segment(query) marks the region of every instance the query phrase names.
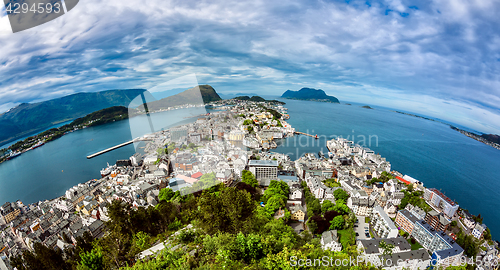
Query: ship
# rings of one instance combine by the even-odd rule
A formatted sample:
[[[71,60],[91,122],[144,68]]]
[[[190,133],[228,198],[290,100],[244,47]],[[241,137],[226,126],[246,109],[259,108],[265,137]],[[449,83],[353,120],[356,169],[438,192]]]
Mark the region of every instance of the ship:
[[[31,147],[33,149],[35,149],[45,144],[45,141],[39,141],[39,142]]]
[[[115,168],[115,166],[110,166],[108,162],[107,164],[107,167],[102,169],[100,172],[102,177],[108,176]]]
[[[12,152],[7,159],[9,160],[14,158],[22,154],[21,152]]]

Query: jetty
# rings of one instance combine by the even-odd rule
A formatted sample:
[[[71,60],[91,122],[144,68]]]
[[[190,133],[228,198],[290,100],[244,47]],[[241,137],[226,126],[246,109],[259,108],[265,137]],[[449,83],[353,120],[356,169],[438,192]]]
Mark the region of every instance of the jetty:
[[[304,135],[312,137],[316,139],[318,139],[318,136],[317,135],[313,135],[301,132],[296,131],[293,133],[300,135]]]
[[[86,157],[88,158],[86,159],[91,159],[98,156],[103,154],[117,149],[133,143],[135,142],[142,141],[147,141],[151,140],[143,137],[140,138],[137,138],[130,141],[126,142],[120,144],[106,149],[90,155]]]

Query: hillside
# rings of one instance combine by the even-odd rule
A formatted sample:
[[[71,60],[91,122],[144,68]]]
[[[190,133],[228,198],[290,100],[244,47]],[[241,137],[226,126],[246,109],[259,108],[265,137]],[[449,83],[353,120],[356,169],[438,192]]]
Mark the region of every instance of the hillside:
[[[499,135],[491,134],[484,134],[480,136],[487,140],[494,143],[500,144],[500,137]]]
[[[317,101],[326,102],[339,103],[339,101],[336,97],[332,96],[328,96],[323,90],[319,89],[320,90],[309,88],[303,88],[298,91],[287,90],[281,97],[283,98],[292,99],[302,100]]]
[[[259,96],[252,96],[251,98],[248,96],[238,96],[233,99],[245,101],[262,102],[267,102],[284,105],[285,104],[287,103],[275,100],[267,100]]]
[[[99,92],[85,93],[79,93],[47,101],[36,103],[23,103],[5,113],[0,115],[0,145],[19,138],[42,130],[59,123],[79,118],[96,111],[115,106],[128,106],[131,101],[137,96],[146,90],[142,89],[129,89],[127,90],[111,90]]]
[[[191,88],[185,91],[172,96],[167,97],[159,100],[148,103],[148,107],[150,111],[153,111],[186,104],[199,104],[203,103],[206,104],[213,101],[217,101],[221,100],[220,96],[216,92],[210,85],[199,85],[199,86]]]

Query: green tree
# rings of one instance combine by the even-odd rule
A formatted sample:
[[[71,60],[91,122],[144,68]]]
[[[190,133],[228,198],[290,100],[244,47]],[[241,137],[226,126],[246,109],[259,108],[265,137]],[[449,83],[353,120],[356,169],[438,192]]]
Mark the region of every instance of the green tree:
[[[491,240],[491,233],[489,228],[485,228],[487,229],[485,230],[483,236],[485,240]]]
[[[383,240],[382,239],[379,243],[379,246],[382,250],[382,254],[385,256],[392,256],[394,246],[393,244],[389,244],[387,243]]]
[[[158,197],[160,201],[167,201],[167,202],[174,198],[175,194],[175,193],[171,188],[167,187],[160,190]]]
[[[253,187],[257,187],[259,183],[258,182],[255,177],[251,172],[247,170],[243,170],[242,173],[242,182],[243,182]]]
[[[344,202],[339,200],[336,205],[332,207],[332,210],[334,210],[343,215],[347,214],[351,211],[350,210],[344,203]]]
[[[100,249],[101,248],[96,248],[94,249],[93,249],[89,252],[81,252],[80,255],[81,260],[77,268],[79,270],[100,270],[104,269],[103,255]]]
[[[307,204],[307,208],[308,216],[311,216],[316,215],[321,213],[321,207],[320,203],[318,199],[316,199]]]
[[[334,196],[336,201],[340,200],[344,202],[345,204],[347,201],[347,200],[349,197],[348,193],[344,191],[345,190],[339,188],[334,191]]]
[[[343,229],[345,222],[344,218],[341,216],[336,216],[331,222],[330,229],[333,230],[339,230]]]
[[[254,215],[256,205],[247,191],[237,189],[232,187],[223,189],[219,194],[213,194],[206,192],[203,193],[198,202],[199,214],[199,221],[200,227],[204,229],[207,233],[225,232],[229,232],[233,233],[247,230],[248,222]]]
[[[333,207],[335,207],[335,204],[328,200],[324,200],[321,206],[321,212],[324,213],[328,211],[333,210]]]

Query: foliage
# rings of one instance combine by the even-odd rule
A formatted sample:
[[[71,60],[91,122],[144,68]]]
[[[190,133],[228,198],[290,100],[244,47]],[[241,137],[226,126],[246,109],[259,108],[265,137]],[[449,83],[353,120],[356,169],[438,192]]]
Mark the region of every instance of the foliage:
[[[339,230],[343,229],[344,225],[345,225],[345,221],[343,217],[341,216],[336,216],[331,222],[330,229],[335,230]]]
[[[141,232],[136,233],[133,238],[134,244],[140,251],[147,249],[150,247],[149,240],[150,240],[150,236],[144,232],[140,231]]]
[[[345,203],[347,202],[347,200],[349,197],[348,193],[342,189],[336,189],[334,192],[334,196],[336,200],[337,201],[341,200],[342,201]]]
[[[485,230],[483,236],[485,240],[491,240],[491,233],[489,228],[485,228],[487,229]]]
[[[329,178],[331,179],[326,179],[324,182],[326,186],[332,188],[336,187],[340,187],[341,185],[333,178]]]
[[[158,197],[160,201],[164,201],[168,202],[180,196],[180,192],[174,192],[171,188],[167,187],[160,190]]]
[[[393,244],[389,244],[387,243],[383,240],[382,239],[379,243],[379,246],[382,250],[382,254],[385,256],[392,256],[394,246]]]
[[[247,120],[244,120],[243,125],[253,125],[254,124],[253,120],[249,119],[245,119]]]
[[[410,192],[406,190],[403,190],[404,196],[399,206],[398,205],[398,209],[403,209],[409,204],[413,204],[411,205],[417,206],[422,209],[426,212],[428,212],[433,209],[425,202],[425,200],[420,196],[424,195],[422,191],[416,191]]]
[[[199,224],[202,229],[211,234],[218,232],[227,232],[234,233],[247,230],[247,221],[253,217],[256,205],[252,199],[249,193],[243,190],[238,190],[234,188],[225,188],[218,195],[209,193],[204,191],[198,202],[199,216]]]
[[[464,231],[460,231],[457,235],[456,243],[460,245],[464,250],[464,254],[469,257],[471,257],[476,256],[478,249],[478,245],[472,235],[467,235],[462,232]]]
[[[89,252],[81,252],[80,255],[81,260],[77,268],[79,270],[100,270],[104,269],[103,255],[100,249],[98,247],[97,249],[93,249]]]
[[[257,187],[259,183],[258,182],[255,177],[251,172],[247,170],[243,170],[242,173],[242,182],[243,182],[253,187]]]
[[[16,258],[12,260],[12,266],[21,269],[37,269],[41,270],[64,269],[71,269],[71,265],[63,260],[62,253],[60,250],[51,249],[45,246],[38,242],[35,242],[33,247],[34,251],[25,250],[21,256]]]
[[[324,200],[321,206],[321,212],[324,213],[328,211],[333,210],[333,207],[335,207],[335,204],[328,200]]]

